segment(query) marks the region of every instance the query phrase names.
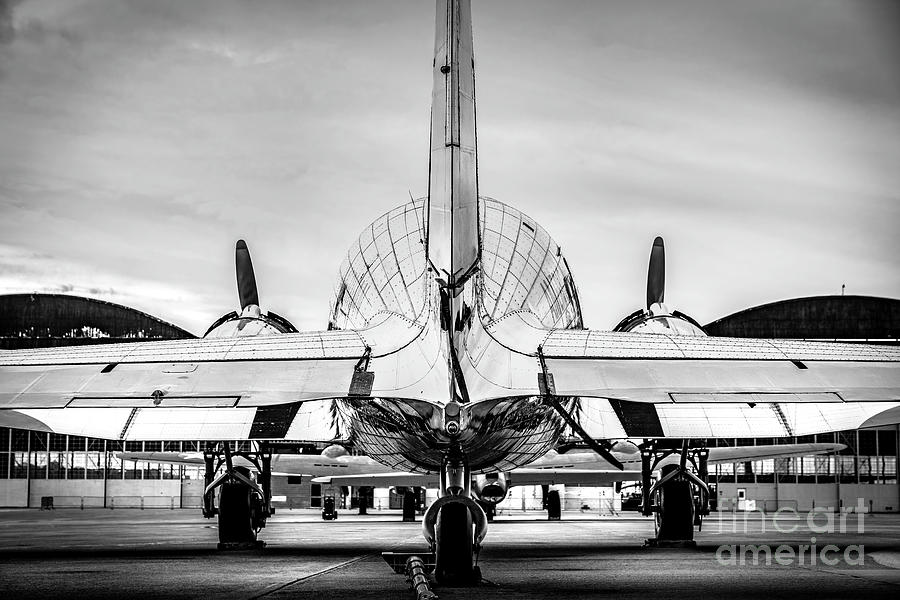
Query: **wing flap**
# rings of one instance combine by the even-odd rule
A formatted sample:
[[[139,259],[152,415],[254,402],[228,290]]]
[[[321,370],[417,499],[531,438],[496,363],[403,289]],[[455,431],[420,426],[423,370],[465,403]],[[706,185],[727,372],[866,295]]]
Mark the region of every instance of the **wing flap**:
[[[170,408],[232,408],[237,406],[240,396],[203,396],[191,397],[169,396],[154,398],[149,398],[138,395],[131,396],[111,397],[75,397],[66,404],[66,408],[101,408],[110,407],[139,408],[153,408],[157,407]]]
[[[678,403],[762,403],[785,402],[789,403],[800,402],[820,403],[843,402],[843,398],[839,394],[831,392],[806,392],[792,393],[770,392],[726,392],[724,393],[670,393],[669,395],[672,401]]]
[[[0,411],[0,424],[7,426],[21,426],[24,422],[32,429],[107,439],[136,440],[148,439],[159,440],[203,439],[220,440],[289,439],[303,441],[331,441],[338,437],[337,423],[333,417],[331,399],[273,406],[222,408],[187,406],[174,408],[161,405],[149,408],[124,406],[85,408],[9,410]]]

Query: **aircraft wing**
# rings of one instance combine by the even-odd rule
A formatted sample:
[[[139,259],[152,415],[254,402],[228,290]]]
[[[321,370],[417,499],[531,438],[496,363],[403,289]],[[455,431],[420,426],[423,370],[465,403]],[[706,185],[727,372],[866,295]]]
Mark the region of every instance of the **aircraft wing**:
[[[438,487],[438,474],[424,474],[408,472],[387,472],[385,473],[374,473],[351,475],[342,475],[314,477],[311,482],[329,485],[344,486],[389,487],[395,486],[400,487]]]
[[[557,467],[527,468],[513,469],[508,476],[511,485],[573,484],[590,485],[602,485],[619,481],[640,479],[640,471],[620,471],[616,469],[578,469]],[[348,475],[334,475],[314,476],[311,481],[320,484],[340,486],[394,487],[437,487],[439,477],[435,474],[424,474],[408,472],[386,472],[384,473],[367,473]],[[144,461],[167,464],[203,464],[203,457],[198,453],[134,452],[118,454],[124,460]],[[301,474],[288,470],[284,474]]]
[[[8,351],[0,351],[0,425],[112,439],[284,439],[328,441],[338,436],[331,399],[370,395],[429,396],[446,387],[446,378],[441,378],[432,331],[423,331],[423,325],[386,313],[365,331],[337,330],[248,337],[212,338]]]
[[[540,344],[558,395],[613,397],[620,400],[656,403],[805,402],[859,402],[900,401],[900,346],[732,338],[555,330]]]
[[[622,460],[627,469],[621,471],[613,468],[597,455],[596,462],[602,468],[574,468],[558,466],[525,467],[514,469],[508,474],[509,485],[552,485],[557,484],[580,485],[607,485],[615,482],[637,480],[641,480],[640,461]],[[775,445],[727,447],[709,448],[709,464],[739,462],[837,452],[847,447],[842,444],[781,444]],[[658,465],[678,462],[678,455],[667,458]]]
[[[122,452],[115,455],[123,461],[149,462],[158,464],[181,465],[205,465],[203,454],[199,452]]]
[[[840,452],[846,448],[845,444],[823,443],[802,443],[798,444],[763,445],[757,446],[715,447],[709,449],[709,464],[743,462],[748,461],[813,455]]]
[[[640,480],[640,471],[631,471],[560,468],[518,468],[508,473],[509,485],[575,484],[592,485],[601,485],[624,480]],[[401,472],[393,473],[380,473],[316,477],[311,480],[315,483],[348,486],[388,487],[392,486],[409,487],[437,487],[439,477],[435,474],[424,474]]]
[[[366,343],[359,333],[351,331],[329,331],[258,337],[182,340],[9,351],[0,352],[0,409],[55,408],[217,408],[256,407],[348,395],[355,365],[366,351]]]
[[[801,435],[900,422],[900,347],[887,345],[851,344],[575,330],[548,330],[533,326],[517,314],[485,327],[488,335],[479,339],[468,351],[466,369],[470,396],[477,398],[517,395],[543,395],[543,364],[546,368],[552,395],[580,397],[579,416],[582,425],[594,438],[713,437],[777,437]],[[510,365],[502,371],[492,367],[497,364]]]
[[[534,468],[525,467],[512,470],[507,477],[510,486],[540,485],[556,485],[560,484],[597,486],[606,485],[620,481],[641,480],[641,474],[639,470],[628,470],[622,471],[615,469],[607,469],[545,468]]]
[[[272,474],[282,476],[314,476],[326,471],[326,466],[314,463],[316,455],[306,455],[274,454],[272,461]],[[148,462],[158,464],[200,466],[205,466],[203,454],[199,452],[120,452],[115,455],[124,461]],[[232,458],[235,465],[256,470],[256,466],[250,461],[239,455]],[[299,456],[302,460],[295,460]]]
[[[360,333],[353,331],[327,331],[253,337],[163,341],[10,351],[0,351],[0,424],[112,439],[251,439],[284,438],[326,441],[335,438],[329,402],[317,400],[353,395],[355,367],[370,346]]]

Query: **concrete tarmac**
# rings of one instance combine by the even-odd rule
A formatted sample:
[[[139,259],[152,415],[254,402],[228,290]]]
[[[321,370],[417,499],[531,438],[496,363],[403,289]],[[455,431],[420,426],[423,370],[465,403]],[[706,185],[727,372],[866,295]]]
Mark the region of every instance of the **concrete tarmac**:
[[[218,552],[216,522],[203,519],[197,510],[0,510],[0,595],[4,598],[207,598],[414,599],[403,576],[394,574],[379,556],[382,551],[425,551],[420,523],[402,523],[397,512],[358,516],[343,510],[338,521],[323,522],[316,511],[279,511],[260,535],[269,545],[262,551]],[[844,523],[820,514],[811,523],[803,516],[718,515],[706,520],[695,549],[642,549],[643,541],[654,534],[653,521],[634,516],[600,518],[575,512],[564,514],[561,522],[549,522],[536,513],[504,515],[492,524],[480,558],[485,582],[477,588],[434,588],[440,599],[483,598],[746,598],[897,598],[900,593],[900,515],[850,516]]]

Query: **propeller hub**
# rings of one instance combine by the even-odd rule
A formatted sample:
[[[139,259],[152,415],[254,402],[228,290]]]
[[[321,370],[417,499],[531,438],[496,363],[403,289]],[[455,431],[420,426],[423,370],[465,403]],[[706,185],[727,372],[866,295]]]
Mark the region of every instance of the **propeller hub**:
[[[650,305],[649,312],[652,317],[656,317],[670,315],[671,313],[670,309],[664,304],[660,302],[657,302]]]
[[[252,304],[243,308],[240,317],[243,318],[253,318],[257,319],[261,317],[261,310],[259,306],[254,304]]]

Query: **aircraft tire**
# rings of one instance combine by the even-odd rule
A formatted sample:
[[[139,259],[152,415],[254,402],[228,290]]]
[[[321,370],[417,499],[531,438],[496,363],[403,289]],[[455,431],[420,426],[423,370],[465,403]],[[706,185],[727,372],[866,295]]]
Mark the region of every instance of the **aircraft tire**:
[[[480,580],[480,570],[474,566],[474,529],[472,516],[467,506],[461,503],[449,503],[442,507],[438,515],[435,531],[435,578],[439,584],[458,586],[476,585]]]
[[[657,539],[667,541],[688,541],[693,540],[694,528],[694,506],[691,485],[688,481],[674,480],[665,484],[661,491],[660,511],[657,515],[658,523]]]
[[[220,544],[248,544],[256,541],[256,533],[252,526],[251,504],[250,497],[252,488],[242,483],[224,483],[221,488],[219,503],[218,528]]]

